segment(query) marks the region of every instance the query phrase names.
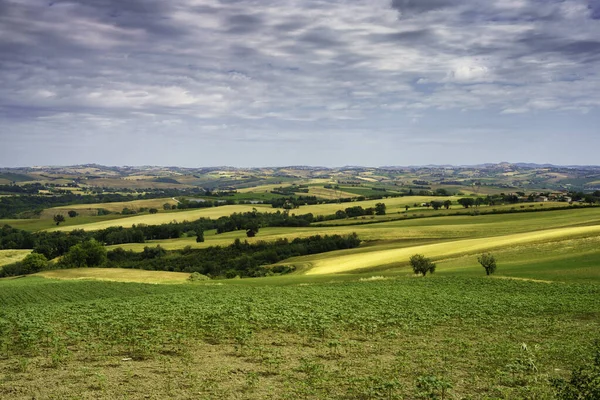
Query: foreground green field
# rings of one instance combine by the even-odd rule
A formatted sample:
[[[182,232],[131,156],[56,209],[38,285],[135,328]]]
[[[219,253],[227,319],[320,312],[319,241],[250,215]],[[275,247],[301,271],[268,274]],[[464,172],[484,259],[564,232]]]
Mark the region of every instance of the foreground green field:
[[[58,281],[39,278],[0,280],[0,398],[22,399],[41,398],[113,399],[118,398],[181,399],[196,398],[293,399],[403,399],[430,398],[449,398],[492,399],[554,398],[549,378],[567,377],[572,369],[592,358],[592,343],[600,330],[600,286],[592,284],[546,283],[516,280],[435,276],[423,278],[390,278],[348,275],[336,277],[297,276],[177,285],[154,285],[110,282]]]

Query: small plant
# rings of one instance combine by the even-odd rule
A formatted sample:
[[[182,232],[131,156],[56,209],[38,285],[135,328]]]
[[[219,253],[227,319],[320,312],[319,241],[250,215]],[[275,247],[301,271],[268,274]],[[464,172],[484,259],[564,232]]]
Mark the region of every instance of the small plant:
[[[452,388],[452,384],[448,381],[443,378],[439,378],[435,376],[421,376],[417,378],[416,386],[417,390],[417,398],[435,400],[439,399],[444,400],[446,397],[447,391]]]
[[[477,257],[478,261],[485,270],[486,271],[486,275],[490,275],[494,273],[495,272],[497,267],[495,258],[492,254],[488,253],[484,253]]]
[[[427,259],[424,255],[416,254],[410,257],[410,264],[415,274],[422,274],[424,277],[429,272],[433,274],[436,268],[436,264],[432,262],[428,257]]]
[[[600,399],[600,341],[596,341],[595,346],[595,355],[591,364],[580,366],[572,371],[570,379],[568,380],[557,378],[551,379],[551,384],[555,390],[557,399],[562,400],[587,400]]]

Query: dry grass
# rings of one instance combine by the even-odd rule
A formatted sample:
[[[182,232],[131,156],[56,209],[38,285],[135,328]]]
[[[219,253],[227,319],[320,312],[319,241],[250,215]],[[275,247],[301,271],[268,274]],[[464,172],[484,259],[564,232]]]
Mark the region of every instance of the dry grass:
[[[152,283],[185,283],[190,274],[186,273],[159,271],[151,271],[132,269],[110,268],[81,268],[77,269],[66,269],[46,271],[36,274],[46,278],[71,280],[90,279],[95,280],[125,282]]]
[[[6,265],[20,261],[24,259],[32,250],[0,250],[0,267]]]

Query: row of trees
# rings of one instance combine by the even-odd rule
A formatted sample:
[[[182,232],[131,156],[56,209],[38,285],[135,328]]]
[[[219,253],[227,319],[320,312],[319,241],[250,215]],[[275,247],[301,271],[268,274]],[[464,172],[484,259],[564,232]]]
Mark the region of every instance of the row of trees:
[[[204,249],[192,249],[188,247],[181,250],[167,251],[161,247],[145,247],[143,252],[126,251],[121,248],[109,251],[99,242],[93,239],[71,246],[62,258],[56,264],[50,264],[44,254],[34,253],[30,254],[21,262],[5,266],[0,271],[0,277],[29,274],[52,268],[114,267],[198,273],[212,277],[221,277],[232,278],[236,276],[247,276],[258,277],[273,273],[282,273],[291,272],[293,268],[286,266],[277,266],[271,269],[266,266],[291,257],[321,253],[335,250],[355,248],[360,245],[360,238],[355,233],[345,236],[336,235],[324,236],[317,235],[305,238],[297,238],[293,240],[281,239],[274,242],[258,242],[252,244],[238,240],[226,247],[214,246]]]

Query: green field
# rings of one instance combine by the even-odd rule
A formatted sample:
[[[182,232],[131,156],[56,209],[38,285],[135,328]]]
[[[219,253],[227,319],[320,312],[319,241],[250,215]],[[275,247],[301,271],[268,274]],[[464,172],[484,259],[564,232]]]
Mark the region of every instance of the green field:
[[[203,284],[165,285],[80,281],[57,281],[33,277],[0,282],[0,397],[13,399],[56,398],[133,398],[356,399],[395,399],[440,398],[442,386],[446,387],[445,398],[550,399],[553,394],[548,378],[566,377],[572,369],[592,356],[592,342],[600,330],[600,286],[594,284],[548,283],[514,280],[442,276],[422,278],[371,278],[367,275],[321,279],[305,277],[266,278]]]
[[[327,226],[261,228],[256,238],[247,238],[244,230],[219,234],[207,230],[204,243],[196,243],[194,237],[112,246],[138,250],[159,244],[167,249],[229,245],[237,238],[251,242],[331,234],[357,234],[363,241],[361,247],[293,258],[278,263],[296,265],[296,272],[284,276],[188,282],[186,273],[97,268],[46,271],[30,277],[0,279],[0,398],[21,399],[112,399],[116,398],[239,399],[554,399],[551,378],[567,378],[575,367],[592,360],[594,339],[600,339],[600,208],[577,208],[539,212],[485,214],[482,206],[479,214],[460,209],[468,214],[413,218],[411,210],[403,219],[355,225],[360,220],[346,219]],[[115,224],[159,223],[252,210],[251,206],[232,206],[138,216],[77,225],[85,229],[98,229]],[[409,256],[420,252],[438,264],[434,275],[415,277],[408,263]],[[497,258],[498,271],[487,277],[476,256],[488,250]],[[303,206],[295,213],[336,210],[361,203]],[[29,250],[0,250],[0,265],[24,258]],[[389,210],[404,210],[402,199],[385,199]],[[263,205],[261,211],[274,210]]]

